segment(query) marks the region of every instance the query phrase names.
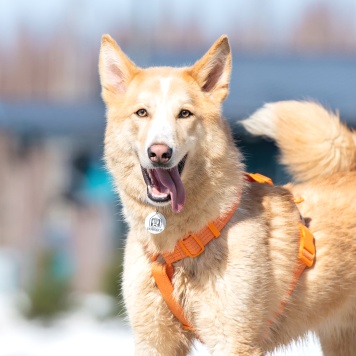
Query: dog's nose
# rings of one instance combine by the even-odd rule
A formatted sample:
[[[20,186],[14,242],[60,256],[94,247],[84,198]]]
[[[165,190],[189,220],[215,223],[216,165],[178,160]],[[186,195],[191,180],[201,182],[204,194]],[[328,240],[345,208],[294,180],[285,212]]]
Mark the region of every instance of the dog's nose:
[[[172,152],[173,152],[172,148],[171,148],[164,144],[152,144],[148,149],[148,156],[151,161],[157,163],[168,163],[172,156]]]

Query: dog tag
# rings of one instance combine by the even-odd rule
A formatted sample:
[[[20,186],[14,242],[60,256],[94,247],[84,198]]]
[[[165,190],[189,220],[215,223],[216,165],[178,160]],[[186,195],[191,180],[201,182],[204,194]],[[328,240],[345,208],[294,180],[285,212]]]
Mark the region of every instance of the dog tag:
[[[161,214],[157,212],[153,212],[147,216],[145,220],[145,226],[147,230],[148,231],[153,234],[158,234],[165,230],[166,225],[166,221],[165,217]]]

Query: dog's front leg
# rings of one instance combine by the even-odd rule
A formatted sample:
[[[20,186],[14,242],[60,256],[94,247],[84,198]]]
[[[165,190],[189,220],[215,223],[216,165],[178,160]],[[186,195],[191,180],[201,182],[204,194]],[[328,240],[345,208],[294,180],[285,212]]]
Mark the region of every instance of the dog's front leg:
[[[262,336],[261,317],[257,311],[256,316],[250,317],[257,310],[240,305],[240,310],[234,310],[234,305],[228,303],[228,298],[226,296],[215,299],[211,297],[206,299],[210,301],[209,304],[202,302],[203,298],[200,298],[200,309],[196,320],[198,328],[198,334],[205,343],[212,355],[216,356],[233,355],[260,356],[265,355],[261,348]]]
[[[172,316],[161,296],[149,291],[145,296],[149,302],[143,300],[143,298],[136,298],[135,302],[143,307],[135,310],[129,309],[129,317],[134,334],[135,346],[135,356],[184,356],[188,355],[192,342],[192,337],[191,332],[183,330],[180,323]]]
[[[258,347],[251,346],[245,345],[240,345],[235,348],[233,347],[218,347],[217,350],[212,353],[213,356],[220,356],[224,355],[233,356],[263,356],[264,354],[260,348]]]
[[[239,332],[236,328],[234,332],[233,330],[229,335],[224,333],[220,333],[217,338],[218,340],[209,343],[208,347],[210,351],[212,356],[247,356],[261,356],[265,354],[259,346],[257,341],[255,342],[251,342],[245,338],[240,336]]]
[[[134,334],[135,346],[135,355],[146,356],[162,355],[173,356],[187,355],[191,346],[193,335],[188,331],[184,330],[168,308],[155,284],[154,280],[151,273],[151,264],[144,250],[136,243],[132,243],[129,236],[125,250],[125,259],[123,281],[123,286],[125,305],[127,309],[129,320]]]
[[[192,345],[187,336],[177,330],[177,328],[171,325],[165,326],[161,323],[154,323],[144,328],[137,325],[133,325],[135,344],[135,356],[145,356],[149,355],[156,356],[187,356]]]
[[[263,355],[263,338],[267,317],[263,291],[265,288],[264,282],[256,278],[259,283],[251,283],[248,263],[242,258],[240,258],[230,265],[219,275],[216,273],[202,286],[198,284],[199,292],[194,293],[195,297],[193,303],[192,309],[195,310],[195,325],[201,338],[209,349],[212,355],[220,356],[223,355]],[[264,271],[257,271],[262,275]],[[256,268],[253,264],[250,268]]]

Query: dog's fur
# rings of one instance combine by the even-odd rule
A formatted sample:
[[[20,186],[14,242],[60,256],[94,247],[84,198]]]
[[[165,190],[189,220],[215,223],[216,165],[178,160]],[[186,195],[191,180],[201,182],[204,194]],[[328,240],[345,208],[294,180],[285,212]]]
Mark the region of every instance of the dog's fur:
[[[175,298],[179,301],[192,325],[213,355],[261,355],[312,330],[319,334],[324,354],[329,355],[355,355],[356,345],[356,135],[343,126],[336,117],[317,104],[290,102],[269,104],[245,122],[245,127],[251,132],[273,138],[281,148],[283,161],[302,184],[281,187],[245,182],[240,153],[234,144],[229,127],[221,115],[221,102],[227,97],[231,65],[231,54],[226,36],[221,37],[203,57],[191,67],[179,68],[162,67],[142,69],[137,67],[121,50],[110,36],[104,35],[102,41],[99,66],[102,86],[102,95],[107,107],[107,127],[105,141],[105,158],[122,200],[125,215],[130,227],[125,250],[124,277],[124,298],[135,339],[136,355],[187,355],[195,338],[192,332],[184,330],[167,307],[151,275],[149,254],[172,251],[177,241],[190,232],[200,231],[208,222],[224,215],[239,198],[239,207],[219,238],[212,241],[196,259],[187,258],[176,263],[173,279]],[[175,166],[187,155],[185,166],[181,176],[186,195],[185,203],[181,198],[179,208],[173,203],[155,203],[147,195],[141,168],[151,169],[158,168],[146,155],[151,144],[164,144],[174,149],[169,167]],[[299,207],[315,237],[317,256],[314,266],[305,270],[283,312],[269,327],[268,322],[279,307],[293,279],[299,242],[299,212],[292,200],[292,194],[302,195],[305,200]],[[166,217],[167,227],[161,234],[151,235],[145,228],[145,217],[156,209]],[[180,118],[182,108],[193,114],[186,118]],[[139,109],[145,109],[147,115],[138,116]]]

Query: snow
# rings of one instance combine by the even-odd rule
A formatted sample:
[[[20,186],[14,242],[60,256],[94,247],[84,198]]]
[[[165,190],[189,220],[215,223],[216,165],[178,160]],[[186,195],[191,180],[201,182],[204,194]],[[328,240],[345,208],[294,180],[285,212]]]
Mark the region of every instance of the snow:
[[[95,297],[88,303],[84,303],[84,307],[78,309],[70,313],[63,315],[50,325],[45,325],[37,321],[31,321],[24,319],[15,307],[13,298],[0,298],[0,333],[1,337],[0,350],[0,356],[55,356],[72,355],[99,356],[129,356],[134,355],[134,345],[132,333],[122,320],[118,319],[99,320],[97,311],[103,309],[100,307],[89,310],[88,305],[92,308],[94,302],[100,303],[100,300],[106,302],[104,298]],[[322,355],[319,342],[310,334],[307,340],[298,345],[294,344],[283,350],[279,350],[271,355],[276,356],[288,355],[293,356],[311,355],[315,356]],[[191,356],[205,356],[210,355],[204,345],[197,343],[196,350],[192,352]]]

